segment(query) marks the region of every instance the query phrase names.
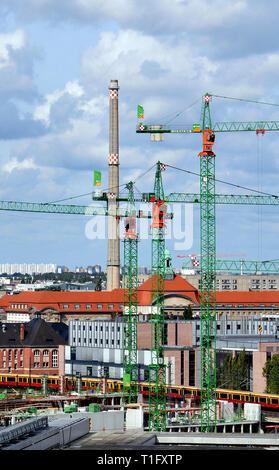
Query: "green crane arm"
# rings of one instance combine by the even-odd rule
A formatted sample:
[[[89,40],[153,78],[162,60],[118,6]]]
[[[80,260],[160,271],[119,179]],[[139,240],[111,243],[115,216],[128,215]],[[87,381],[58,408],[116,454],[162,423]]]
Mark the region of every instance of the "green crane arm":
[[[262,261],[242,260],[226,260],[216,259],[216,271],[229,271],[238,272],[245,273],[243,272],[264,273],[279,273],[279,260]],[[199,267],[197,263],[195,263],[195,267],[192,263],[191,258],[184,263],[182,267],[184,269],[193,269],[198,271]]]
[[[101,207],[86,206],[78,205],[68,205],[45,203],[39,203],[7,201],[0,201],[0,210],[11,211],[21,211],[26,212],[47,213],[64,214],[73,215],[83,215],[87,216],[100,215],[106,216],[110,215],[114,216],[125,217],[126,215],[126,210],[120,208],[114,211],[109,211]],[[144,213],[138,210],[135,216],[138,218],[152,218],[151,212]],[[167,215],[171,218],[172,214]]]
[[[245,194],[241,195],[235,194],[215,194],[215,204],[227,204],[250,205],[279,205],[279,196],[273,195],[249,195]],[[185,193],[173,192],[166,196],[165,197],[165,203],[177,203],[200,204],[200,193]],[[151,193],[142,193],[141,197],[137,198],[137,201],[151,203],[151,198],[155,196],[155,192]],[[116,200],[128,201],[128,197],[123,196],[123,197]],[[171,218],[173,214],[166,214],[166,218]]]
[[[279,131],[279,121],[256,121],[238,122],[217,122],[211,125],[214,132],[253,131]],[[172,129],[168,128],[164,128],[163,125],[159,126],[148,124],[139,124],[135,133],[161,134],[168,133],[202,133],[202,125],[197,124],[193,124],[192,128],[176,128]]]
[[[215,204],[227,204],[250,205],[279,205],[279,197],[274,195],[241,195],[215,194]],[[178,193],[174,192],[166,196],[166,203],[194,203],[200,204],[200,193]]]

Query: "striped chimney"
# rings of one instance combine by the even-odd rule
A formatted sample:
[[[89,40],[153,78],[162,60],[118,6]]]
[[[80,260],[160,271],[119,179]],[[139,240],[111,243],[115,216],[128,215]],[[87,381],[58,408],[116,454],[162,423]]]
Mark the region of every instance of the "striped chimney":
[[[109,132],[109,139],[108,180],[108,193],[110,193],[110,197],[108,199],[108,210],[114,211],[119,205],[115,198],[119,196],[119,135],[118,112],[118,92],[119,88],[118,84],[118,80],[111,80],[109,88],[110,98]],[[107,263],[107,290],[109,291],[120,287],[120,251],[119,228],[119,219],[112,216],[108,216],[108,240]]]

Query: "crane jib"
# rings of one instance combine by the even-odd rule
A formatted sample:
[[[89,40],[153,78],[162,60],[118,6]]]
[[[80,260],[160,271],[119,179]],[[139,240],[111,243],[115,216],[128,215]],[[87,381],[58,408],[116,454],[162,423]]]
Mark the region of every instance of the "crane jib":
[[[212,125],[212,130],[215,132],[229,132],[250,131],[255,132],[260,130],[269,131],[279,131],[279,121],[249,121],[245,122],[217,122]],[[155,126],[147,125],[142,125],[137,128],[136,133],[150,133],[154,134],[175,133],[192,133],[194,134],[203,132],[202,131],[201,127],[197,127],[194,124],[192,128],[181,129],[177,128],[173,129],[165,128],[162,125],[161,128],[154,129]]]

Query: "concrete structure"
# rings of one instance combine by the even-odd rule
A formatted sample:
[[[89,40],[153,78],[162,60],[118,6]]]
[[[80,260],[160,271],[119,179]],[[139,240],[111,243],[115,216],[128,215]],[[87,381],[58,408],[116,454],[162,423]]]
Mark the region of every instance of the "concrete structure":
[[[78,372],[83,377],[101,377],[106,376],[118,380],[123,380],[123,356],[122,349],[110,348],[98,348],[74,346],[65,346],[65,375],[71,376],[75,377]],[[139,350],[137,354],[139,375],[141,381],[148,381],[148,370],[151,359],[151,352],[147,350],[143,351]]]
[[[109,144],[109,165],[108,174],[109,178],[108,185],[108,211],[114,211],[118,207],[118,203],[115,198],[119,196],[119,140],[118,117],[118,92],[119,88],[117,80],[111,80],[109,88],[110,93]],[[112,216],[108,216],[108,227],[107,268],[107,290],[110,291],[120,287],[120,250],[119,227],[119,218]]]
[[[62,416],[52,419],[46,415],[38,418],[32,419],[10,426],[6,429],[0,432],[0,442],[1,450],[44,450],[62,448],[72,442],[88,434],[90,429],[90,418],[81,416],[69,417]]]
[[[100,377],[105,375],[112,379],[122,379],[123,368],[122,353],[122,322],[120,318],[113,321],[108,320],[86,321],[71,321],[69,328],[69,345],[65,350],[65,374],[74,376],[78,373],[85,377]],[[247,384],[250,390],[256,393],[263,393],[266,385],[265,379],[262,374],[262,370],[267,360],[271,358],[272,354],[279,353],[279,320],[267,320],[253,319],[231,320],[225,318],[217,320],[216,339],[217,367],[221,367],[225,357],[233,351],[235,355],[245,349],[248,365]],[[166,320],[164,340],[165,348],[165,360],[167,367],[167,383],[175,385],[199,386],[200,382],[200,319],[192,320]],[[149,381],[148,368],[150,357],[151,325],[147,315],[141,315],[138,324],[138,359],[140,380]]]

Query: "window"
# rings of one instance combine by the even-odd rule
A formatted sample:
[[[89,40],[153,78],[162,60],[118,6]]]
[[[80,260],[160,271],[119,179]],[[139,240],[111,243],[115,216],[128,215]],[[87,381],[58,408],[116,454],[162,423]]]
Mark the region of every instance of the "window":
[[[52,367],[58,367],[58,352],[57,350],[53,350],[52,353]]]
[[[79,309],[80,309],[80,304],[75,304],[74,307],[76,310]]]
[[[114,305],[112,304],[108,304],[108,309],[113,309],[114,307]]]
[[[68,309],[69,307],[69,305],[67,304],[63,304],[63,309]]]
[[[34,352],[34,356],[40,356],[40,351],[39,350],[35,350]]]
[[[86,304],[86,309],[88,309],[86,310],[91,309],[91,304]]]
[[[48,350],[44,350],[43,353],[43,355],[44,357],[49,355],[49,351]]]
[[[103,307],[103,305],[101,304],[97,304],[97,309],[102,309]]]

